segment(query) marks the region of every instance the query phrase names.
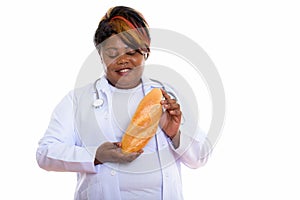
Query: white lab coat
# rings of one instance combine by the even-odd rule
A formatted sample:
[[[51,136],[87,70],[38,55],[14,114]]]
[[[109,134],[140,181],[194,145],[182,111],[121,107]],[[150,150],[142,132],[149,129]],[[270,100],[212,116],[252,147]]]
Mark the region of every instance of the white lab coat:
[[[149,161],[154,154],[142,155],[130,164],[125,164],[107,163],[100,165],[94,165],[95,154],[98,146],[107,141],[116,142],[114,135],[110,131],[112,130],[110,118],[112,105],[112,97],[109,89],[107,80],[103,76],[97,84],[100,96],[104,101],[103,107],[96,109],[92,106],[95,98],[95,93],[92,83],[86,86],[72,91],[63,98],[54,111],[46,133],[40,141],[37,151],[37,161],[40,167],[46,170],[53,171],[68,171],[77,172],[78,181],[75,196],[76,200],[90,199],[121,200],[118,175],[119,170],[131,172],[143,172],[155,169],[161,170],[163,183],[162,190],[164,200],[183,200],[182,192],[180,162],[191,168],[198,168],[206,163],[210,149],[209,143],[201,130],[188,131],[190,128],[181,128],[180,146],[175,150],[171,142],[160,129],[157,133],[158,157],[160,166],[152,166]],[[161,87],[159,84],[152,82],[147,78],[143,77],[144,86],[147,93],[152,86]]]

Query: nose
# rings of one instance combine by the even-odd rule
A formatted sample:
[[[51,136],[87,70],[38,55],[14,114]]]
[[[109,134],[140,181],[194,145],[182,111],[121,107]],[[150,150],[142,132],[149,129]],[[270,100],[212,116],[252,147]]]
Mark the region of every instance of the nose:
[[[129,62],[128,56],[125,54],[124,54],[120,56],[119,57],[117,61],[117,64],[120,65],[127,65]]]

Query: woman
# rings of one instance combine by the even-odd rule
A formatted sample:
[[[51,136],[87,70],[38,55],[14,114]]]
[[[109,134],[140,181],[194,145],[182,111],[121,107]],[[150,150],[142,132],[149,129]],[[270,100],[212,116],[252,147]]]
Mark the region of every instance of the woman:
[[[72,171],[78,173],[78,181],[74,199],[150,199],[178,200],[183,199],[181,184],[180,162],[192,168],[196,168],[205,164],[207,159],[207,147],[207,142],[199,130],[194,138],[180,131],[182,114],[180,106],[176,100],[171,98],[166,91],[162,90],[164,98],[161,102],[164,109],[156,135],[149,142],[142,151],[124,154],[120,149],[120,141],[140,100],[154,87],[163,87],[158,83],[152,81],[143,75],[144,63],[150,53],[150,37],[147,23],[141,14],[132,8],[122,6],[118,6],[110,9],[101,20],[94,36],[94,42],[102,61],[106,74],[93,84],[72,91],[63,98],[54,111],[48,128],[44,136],[40,141],[37,153],[37,160],[40,167],[46,170],[57,171]],[[102,101],[97,103],[97,99]]]

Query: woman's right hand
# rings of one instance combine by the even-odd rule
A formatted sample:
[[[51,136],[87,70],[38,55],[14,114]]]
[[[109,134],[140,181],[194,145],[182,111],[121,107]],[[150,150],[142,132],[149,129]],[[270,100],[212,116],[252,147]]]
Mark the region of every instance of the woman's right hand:
[[[116,143],[106,142],[101,145],[98,148],[96,152],[95,164],[102,164],[106,162],[125,163],[130,162],[136,159],[143,151],[130,153],[123,153],[120,147],[121,147],[121,144],[120,143]]]

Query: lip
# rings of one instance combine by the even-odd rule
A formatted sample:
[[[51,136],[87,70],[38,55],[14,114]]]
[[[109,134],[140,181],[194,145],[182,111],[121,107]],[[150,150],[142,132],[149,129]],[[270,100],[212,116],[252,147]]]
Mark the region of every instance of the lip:
[[[130,73],[133,69],[134,68],[124,67],[126,68],[121,68],[114,71],[121,76],[124,76]]]

